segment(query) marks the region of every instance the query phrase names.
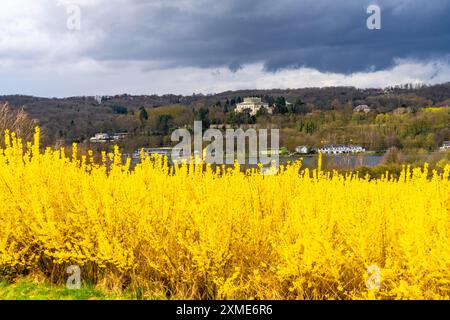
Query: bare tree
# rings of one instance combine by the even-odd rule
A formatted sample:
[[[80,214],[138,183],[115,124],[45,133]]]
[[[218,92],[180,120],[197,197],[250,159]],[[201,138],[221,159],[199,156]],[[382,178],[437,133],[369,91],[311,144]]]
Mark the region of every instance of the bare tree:
[[[38,121],[30,118],[26,112],[22,109],[16,110],[12,109],[7,103],[4,104],[0,104],[0,135],[4,135],[3,134],[5,130],[9,130],[16,133],[18,137],[26,141],[30,141],[33,137],[34,132],[35,128],[38,124]]]

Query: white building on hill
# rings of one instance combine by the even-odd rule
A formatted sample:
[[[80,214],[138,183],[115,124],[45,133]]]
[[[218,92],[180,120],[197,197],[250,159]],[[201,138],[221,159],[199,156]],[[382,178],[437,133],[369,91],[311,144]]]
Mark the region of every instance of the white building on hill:
[[[96,133],[95,136],[90,138],[90,142],[93,143],[104,143],[108,142],[110,138],[108,133]]]
[[[245,110],[249,110],[251,115],[253,116],[257,114],[260,109],[264,108],[269,112],[267,113],[272,113],[272,111],[269,107],[269,104],[262,102],[261,98],[255,97],[247,97],[246,99],[245,97],[243,102],[236,105],[236,107],[235,112],[240,113],[240,112],[244,112]]]
[[[367,114],[367,113],[371,112],[371,108],[369,106],[365,105],[358,105],[358,106],[354,108],[354,112],[356,113],[363,112]]]
[[[299,146],[295,148],[295,150],[296,152],[301,154],[305,154],[309,153],[309,148],[306,146]]]
[[[450,150],[450,141],[444,141],[442,146],[440,148],[441,152],[442,151]]]

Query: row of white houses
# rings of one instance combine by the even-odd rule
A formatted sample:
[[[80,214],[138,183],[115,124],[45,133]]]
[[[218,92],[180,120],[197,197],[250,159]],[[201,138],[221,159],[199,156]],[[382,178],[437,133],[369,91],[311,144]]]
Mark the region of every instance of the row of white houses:
[[[318,149],[318,152],[325,154],[336,154],[355,153],[359,153],[366,152],[365,148],[361,146],[345,145],[333,145],[329,146],[324,146]]]

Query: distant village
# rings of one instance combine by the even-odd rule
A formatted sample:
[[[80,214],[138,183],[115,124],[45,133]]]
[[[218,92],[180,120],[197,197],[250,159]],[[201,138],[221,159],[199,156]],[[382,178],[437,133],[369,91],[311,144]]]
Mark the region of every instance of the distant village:
[[[306,145],[297,146],[293,151],[288,150],[284,147],[275,150],[273,149],[269,149],[261,152],[262,154],[269,155],[293,155],[297,154],[301,155],[314,154],[319,153],[332,155],[359,154],[369,152],[363,146],[349,144],[347,145],[324,145],[318,148],[314,148]],[[262,99],[258,97],[245,97],[241,103],[237,103],[234,111],[237,113],[243,113],[245,112],[252,116],[257,115],[262,109],[269,114],[273,114],[274,107],[262,101]],[[116,143],[124,139],[128,136],[128,133],[97,133],[89,139],[89,142],[94,143]],[[145,154],[153,154],[170,155],[174,149],[169,147],[161,148],[145,148],[138,150],[133,153],[133,158],[139,158],[140,156],[141,150],[143,150]],[[366,105],[359,105],[352,110],[356,113],[367,113],[371,112],[371,108]],[[220,124],[211,124],[210,129],[232,129],[232,125]],[[450,150],[450,141],[445,141],[440,148],[440,151],[445,151]],[[101,98],[96,96],[97,103],[101,103]],[[292,104],[286,101],[286,105]]]

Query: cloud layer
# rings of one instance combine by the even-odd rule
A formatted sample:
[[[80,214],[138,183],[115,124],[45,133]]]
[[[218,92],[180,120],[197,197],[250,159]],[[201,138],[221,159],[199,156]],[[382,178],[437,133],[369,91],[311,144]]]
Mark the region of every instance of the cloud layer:
[[[77,0],[2,0],[0,6],[0,94],[17,93],[57,96],[128,92],[133,93],[173,93],[216,92],[229,89],[341,85],[370,86],[383,86],[406,81],[441,82],[450,81],[450,19],[450,0],[401,0],[397,1],[341,0],[328,1],[322,0],[229,0],[225,1],[205,0]],[[381,7],[381,30],[368,30],[366,26],[366,8],[373,2]],[[81,14],[81,30],[72,31],[67,28],[67,20],[73,14],[66,11],[70,4],[79,5]]]

